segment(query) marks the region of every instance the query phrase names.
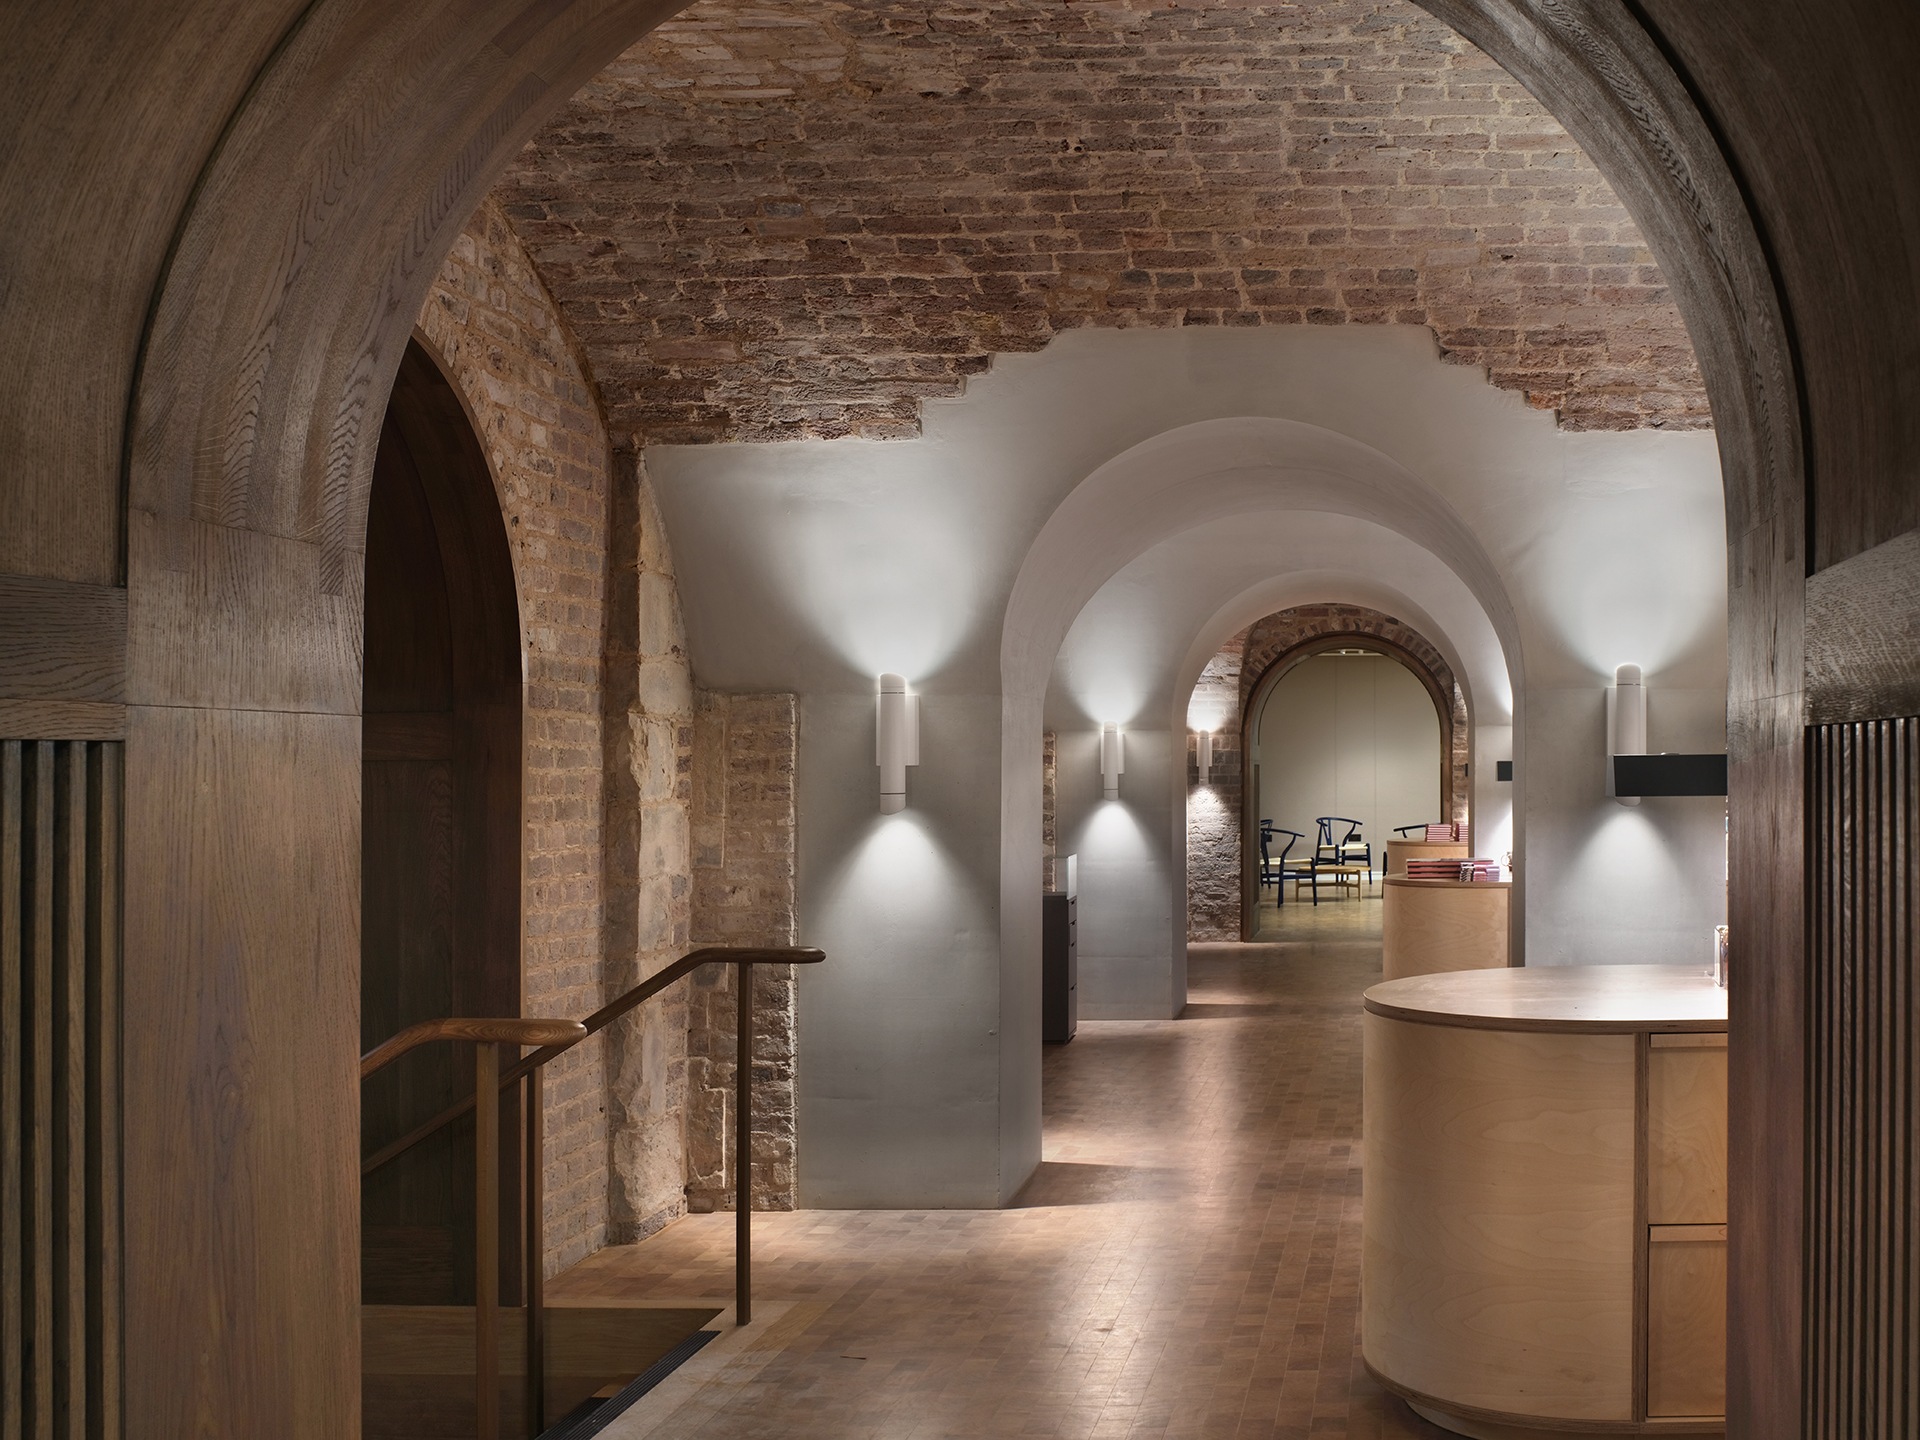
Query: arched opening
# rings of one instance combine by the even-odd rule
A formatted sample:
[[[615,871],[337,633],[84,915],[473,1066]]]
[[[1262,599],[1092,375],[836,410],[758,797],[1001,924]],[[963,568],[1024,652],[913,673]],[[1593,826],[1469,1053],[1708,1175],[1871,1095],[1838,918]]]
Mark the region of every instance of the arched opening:
[[[423,346],[408,345],[385,417],[376,459],[367,526],[362,752],[360,1021],[363,1050],[417,1021],[449,1016],[512,1016],[521,1008],[521,672],[516,591],[507,537],[485,455],[457,393]],[[472,1304],[474,1287],[473,1128],[469,1121],[445,1129],[366,1177],[362,1190],[362,1300],[371,1304]],[[419,1048],[367,1082],[362,1100],[361,1152],[370,1154],[471,1092],[473,1071],[468,1048],[440,1045]],[[517,1145],[502,1144],[502,1239],[519,1235]],[[520,1271],[513,1255],[503,1255],[503,1287]],[[518,1125],[511,1104],[502,1126]]]
[[[597,27],[577,23],[563,8],[543,12],[550,37],[529,24],[511,36],[512,66],[487,61],[486,84],[445,85],[449,97],[393,105],[391,130],[365,141],[381,162],[362,169],[376,179],[308,190],[305,181],[333,163],[333,124],[309,90],[264,83],[252,87],[236,124],[208,184],[194,190],[196,210],[180,228],[179,260],[154,303],[151,353],[188,360],[149,366],[140,380],[140,418],[173,417],[132,466],[129,487],[137,520],[205,515],[215,499],[234,520],[232,550],[206,551],[222,560],[246,540],[244,585],[223,586],[210,558],[138,545],[128,567],[136,603],[149,604],[189,562],[207,582],[178,604],[179,620],[138,631],[134,655],[144,677],[185,672],[199,656],[215,605],[241,615],[278,615],[268,607],[300,585],[321,597],[337,595],[340,557],[351,556],[368,470],[351,452],[358,398],[371,389],[366,374],[393,363],[391,340],[412,314],[405,282],[396,301],[391,277],[426,273],[448,237],[457,177],[482,176],[524,138],[521,129],[496,122],[529,103],[517,93],[511,108],[498,96],[526,75],[550,76],[554,96],[565,94],[622,35],[642,22],[630,15]],[[1797,427],[1790,360],[1772,328],[1770,291],[1729,173],[1679,86],[1625,10],[1595,33],[1583,12],[1517,16],[1491,4],[1454,7],[1489,33],[1503,24],[1513,33],[1495,53],[1540,58],[1519,73],[1604,140],[1610,169],[1633,180],[1631,198],[1657,218],[1655,245],[1696,278],[1683,282],[1684,301],[1705,341],[1705,360],[1716,389],[1743,556],[1756,557],[1735,623],[1736,637],[1755,642],[1772,633],[1791,662],[1798,621],[1798,553],[1789,542],[1799,525]],[[243,895],[275,911],[275,925],[297,943],[326,933],[352,895],[340,868],[316,875],[309,858],[319,845],[296,845],[297,864],[254,842],[285,814],[282,800],[248,784],[159,790],[171,772],[151,761],[138,796],[185,795],[192,819],[228,840],[232,858],[214,879],[202,929],[178,940],[170,930],[136,956],[139,975],[164,976],[164,985],[191,989],[208,972],[200,955],[224,954],[252,917],[223,897]],[[314,679],[352,678],[354,646],[338,643],[324,604],[315,604],[282,654],[243,677],[217,672],[194,693],[191,713],[164,683],[139,690],[140,704],[183,715],[161,753],[184,774],[190,744],[226,745],[235,722],[275,680],[304,701]],[[1791,676],[1763,692],[1754,661],[1735,683],[1743,718],[1766,704],[1790,720],[1751,726],[1748,755],[1788,757],[1769,770],[1752,764],[1734,806],[1736,874],[1791,873],[1799,791],[1790,746],[1799,742]],[[290,283],[278,243],[259,244],[260,262],[235,268],[218,304],[197,283],[199,266],[227,265],[244,244],[228,236],[279,236],[321,190],[328,196],[305,233],[319,238]],[[380,79],[392,55],[414,56],[409,46],[367,43],[362,30],[309,23],[273,54],[273,65],[298,73],[333,74],[312,60],[321,44],[362,43],[370,58],[353,75]],[[1763,961],[1798,941],[1797,890],[1746,881],[1743,905]],[[249,1095],[326,1069],[313,1060],[343,1050],[337,1005],[320,1016],[313,1036],[249,1078]],[[250,385],[221,368],[255,367],[269,423],[242,447],[211,443]],[[164,1046],[150,1042],[133,1050],[129,1073],[153,1093],[178,1093],[180,1075],[197,1080],[216,1062],[154,1060]],[[174,871],[162,848],[148,842],[129,917],[138,922],[173,890]],[[304,788],[311,796],[351,783],[355,754],[344,748],[321,753]],[[1768,1017],[1787,1016],[1772,1030],[1792,1035],[1794,998],[1755,986],[1744,1024],[1755,1034]],[[319,565],[271,551],[294,517],[330,542]],[[185,315],[208,332],[230,323],[243,343],[171,344]],[[1794,1209],[1790,1195],[1778,1202],[1755,1200],[1770,1235],[1792,1231]],[[304,834],[324,838],[335,817],[315,804],[295,816]],[[308,998],[285,990],[266,992],[259,1011],[272,1017]],[[395,264],[391,241],[418,214],[406,262]],[[442,66],[412,65],[435,84],[468,58],[464,51]],[[323,1155],[337,1155],[341,1135],[301,1136]],[[1749,1272],[1780,1275],[1780,1294],[1795,1296],[1790,1270],[1754,1265]],[[261,756],[277,759],[275,732],[246,742]],[[1739,1168],[1752,1174],[1756,1157],[1778,1150],[1749,1142]],[[243,1281],[215,1269],[221,1299],[240,1292]],[[262,1125],[248,1136],[235,1167],[257,1155]],[[319,1096],[336,1103],[347,1082],[337,1074]],[[323,1343],[339,1331],[336,1303],[322,1325]],[[1799,1085],[1796,1066],[1782,1062],[1780,1086]],[[1781,1090],[1791,1131],[1798,1090]],[[259,148],[292,141],[309,147],[297,154]],[[257,346],[240,326],[254,324],[268,337]],[[427,11],[405,22],[428,27],[441,18]],[[1770,889],[1783,896],[1771,910],[1756,897]],[[321,1206],[311,1202],[295,1213],[317,1221]],[[1779,1313],[1779,1307],[1753,1304],[1752,1315]],[[1756,978],[1786,966],[1751,965]],[[262,1328],[260,1345],[274,1343],[276,1332]],[[179,385],[179,398],[149,393]],[[276,333],[285,337],[281,352],[270,355]],[[188,1328],[179,1349],[203,1332]],[[1763,839],[1762,826],[1788,840]]]
[[[1285,831],[1298,835],[1290,859],[1299,860],[1316,846],[1319,816],[1341,817],[1356,823],[1376,868],[1363,885],[1336,876],[1336,899],[1352,889],[1357,899],[1368,899],[1374,875],[1385,873],[1384,842],[1396,827],[1454,815],[1454,698],[1412,653],[1391,641],[1364,634],[1323,636],[1294,647],[1253,680],[1241,719],[1239,745],[1243,774],[1244,815],[1243,932],[1247,939],[1262,939],[1278,917],[1261,909],[1271,890],[1275,906],[1285,905],[1286,885],[1261,874],[1261,830],[1270,821],[1283,836],[1273,855],[1284,849]]]
[[[1352,606],[1302,608],[1278,613],[1247,629],[1235,743],[1241,797],[1241,939],[1259,938],[1262,895],[1260,831],[1264,818],[1303,832],[1294,857],[1316,840],[1311,824],[1288,824],[1271,814],[1273,767],[1266,764],[1261,739],[1276,690],[1308,660],[1346,650],[1362,650],[1384,658],[1423,692],[1433,720],[1434,756],[1423,793],[1429,802],[1416,814],[1408,786],[1395,782],[1396,818],[1370,813],[1364,834],[1384,872],[1384,846],[1394,826],[1438,820],[1470,823],[1469,757],[1473,745],[1466,696],[1446,659],[1426,637],[1394,617]],[[1316,816],[1302,813],[1293,818],[1311,822]],[[1333,614],[1324,618],[1316,612],[1330,608]]]

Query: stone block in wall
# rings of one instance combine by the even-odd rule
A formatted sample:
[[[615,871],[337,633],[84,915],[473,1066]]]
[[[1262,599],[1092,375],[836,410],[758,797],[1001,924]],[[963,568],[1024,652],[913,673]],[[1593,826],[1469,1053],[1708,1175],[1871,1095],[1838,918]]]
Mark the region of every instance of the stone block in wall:
[[[795,767],[798,709],[793,695],[730,695],[702,692],[696,696],[690,793],[693,846],[693,934],[696,945],[780,946],[794,943]],[[697,972],[691,983],[687,1021],[688,1082],[686,1195],[695,1209],[730,1208],[733,1202],[733,1156],[738,1120],[734,1110],[737,998],[737,971],[719,966]],[[753,1113],[750,1138],[754,1208],[791,1209],[796,1197],[795,1065],[797,1052],[794,968],[754,967]]]

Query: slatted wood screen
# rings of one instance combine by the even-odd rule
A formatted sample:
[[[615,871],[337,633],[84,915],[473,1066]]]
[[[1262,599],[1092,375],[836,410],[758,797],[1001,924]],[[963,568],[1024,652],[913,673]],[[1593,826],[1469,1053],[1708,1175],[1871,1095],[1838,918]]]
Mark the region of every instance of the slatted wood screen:
[[[1916,1096],[1920,1006],[1916,1006],[1916,920],[1920,873],[1920,718],[1816,726],[1808,732],[1809,1100],[1806,1435],[1812,1440],[1909,1440],[1920,1433],[1920,1203]]]
[[[0,1436],[7,1440],[112,1440],[120,1434],[118,1014],[120,743],[0,740],[0,1219]]]

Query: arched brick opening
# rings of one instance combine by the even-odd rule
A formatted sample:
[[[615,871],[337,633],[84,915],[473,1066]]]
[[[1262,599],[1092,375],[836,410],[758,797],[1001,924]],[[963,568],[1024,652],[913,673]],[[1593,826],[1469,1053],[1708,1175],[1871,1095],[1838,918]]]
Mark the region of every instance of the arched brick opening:
[[[1468,762],[1471,751],[1471,719],[1463,690],[1447,660],[1425,635],[1393,615],[1351,604],[1327,603],[1292,607],[1264,617],[1227,642],[1218,659],[1238,651],[1232,722],[1215,734],[1213,806],[1202,834],[1189,811],[1188,846],[1188,932],[1194,939],[1255,938],[1258,897],[1258,831],[1257,780],[1252,759],[1252,731],[1274,686],[1299,664],[1319,654],[1356,644],[1385,653],[1417,677],[1433,702],[1440,731],[1442,767],[1439,783],[1443,815],[1462,823],[1470,818]],[[1215,687],[1226,679],[1210,664]]]

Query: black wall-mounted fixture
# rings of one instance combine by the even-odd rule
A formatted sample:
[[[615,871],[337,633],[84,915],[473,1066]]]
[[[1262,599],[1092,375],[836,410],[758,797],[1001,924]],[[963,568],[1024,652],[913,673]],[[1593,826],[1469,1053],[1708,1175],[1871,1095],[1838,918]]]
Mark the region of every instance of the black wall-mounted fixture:
[[[1514,761],[1509,760],[1496,761],[1496,782],[1511,782],[1513,778]]]
[[[1726,796],[1728,791],[1728,763],[1726,754],[1652,754],[1648,755],[1617,755],[1612,758],[1616,795],[1625,797]]]

